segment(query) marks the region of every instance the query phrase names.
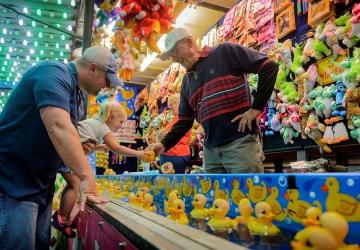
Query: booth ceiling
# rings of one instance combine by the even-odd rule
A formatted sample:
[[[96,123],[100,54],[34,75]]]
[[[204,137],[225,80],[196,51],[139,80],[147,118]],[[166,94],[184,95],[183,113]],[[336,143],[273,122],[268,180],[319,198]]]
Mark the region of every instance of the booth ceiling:
[[[78,15],[81,0],[18,0],[14,1],[4,0],[0,0],[0,83],[3,85],[15,85],[25,71],[34,64],[39,61],[53,59],[68,62],[73,42],[72,32],[76,30],[76,22]]]

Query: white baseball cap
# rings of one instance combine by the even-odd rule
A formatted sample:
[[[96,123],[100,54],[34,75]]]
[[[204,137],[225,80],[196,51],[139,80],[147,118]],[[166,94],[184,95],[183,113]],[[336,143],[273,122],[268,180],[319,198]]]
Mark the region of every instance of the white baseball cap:
[[[118,86],[123,86],[123,81],[119,78],[117,73],[118,69],[118,65],[116,60],[114,56],[109,49],[103,46],[98,45],[87,48],[81,56],[81,59],[89,63],[94,63],[106,72],[108,81],[109,81],[111,85]]]
[[[171,53],[175,47],[177,43],[178,42],[183,39],[192,36],[188,30],[184,28],[176,28],[174,29],[168,33],[165,39],[165,51],[159,56],[161,60],[167,60],[170,56]]]

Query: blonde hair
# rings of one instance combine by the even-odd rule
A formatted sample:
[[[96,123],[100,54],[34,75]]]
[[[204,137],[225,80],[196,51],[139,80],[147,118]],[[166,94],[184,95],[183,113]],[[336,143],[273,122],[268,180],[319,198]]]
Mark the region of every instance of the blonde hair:
[[[101,119],[104,122],[108,121],[109,117],[110,119],[110,114],[115,111],[119,113],[121,113],[121,115],[127,119],[127,114],[124,108],[120,103],[114,101],[111,101],[101,104],[98,116],[100,120]]]
[[[180,101],[180,94],[178,93],[177,93],[170,95],[168,98],[168,105],[170,104],[172,107],[174,104],[175,103],[179,103]]]

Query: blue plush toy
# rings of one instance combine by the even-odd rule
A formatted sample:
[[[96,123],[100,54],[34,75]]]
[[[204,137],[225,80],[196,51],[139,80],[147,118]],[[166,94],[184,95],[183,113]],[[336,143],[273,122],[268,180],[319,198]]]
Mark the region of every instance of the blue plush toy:
[[[332,113],[332,116],[343,116],[343,118],[346,114],[345,108],[343,104],[343,101],[346,90],[346,86],[341,81],[337,81],[336,84],[336,88],[333,93],[335,94],[336,104],[335,109]]]

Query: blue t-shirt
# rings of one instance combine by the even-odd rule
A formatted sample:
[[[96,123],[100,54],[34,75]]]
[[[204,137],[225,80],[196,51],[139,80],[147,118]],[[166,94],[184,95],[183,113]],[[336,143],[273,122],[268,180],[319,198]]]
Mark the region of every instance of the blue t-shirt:
[[[40,109],[49,106],[57,107],[65,110],[70,113],[72,122],[75,125],[81,117],[83,113],[83,96],[78,85],[78,78],[76,68],[74,64],[67,65],[56,61],[46,61],[38,64],[26,71],[19,83],[12,93],[5,106],[3,111],[0,116],[0,191],[15,199],[32,201],[41,204],[46,204],[52,199],[54,182],[57,171],[62,162],[49,137],[40,115]]]

